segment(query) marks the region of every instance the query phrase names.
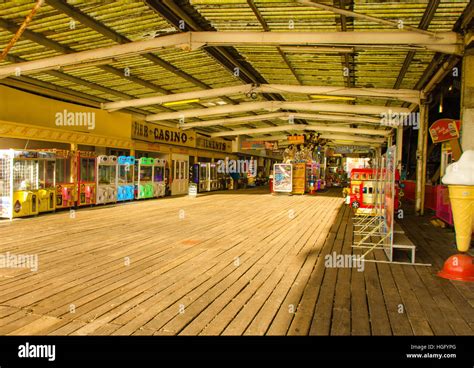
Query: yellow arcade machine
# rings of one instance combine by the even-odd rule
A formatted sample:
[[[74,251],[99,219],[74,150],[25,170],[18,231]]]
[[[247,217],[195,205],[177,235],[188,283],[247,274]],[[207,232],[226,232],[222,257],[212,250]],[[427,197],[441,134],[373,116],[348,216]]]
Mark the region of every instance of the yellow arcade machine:
[[[9,149],[11,150],[0,150],[0,217],[5,218],[9,218],[30,216],[38,214],[40,209],[39,204],[39,196],[44,196],[48,197],[48,192],[46,182],[41,182],[41,188],[47,191],[39,193],[40,185],[40,175],[39,171],[40,167],[39,161],[48,155],[43,155],[36,151],[22,151]],[[44,201],[41,206],[42,210],[49,208],[49,201]],[[41,177],[45,178],[42,172]]]

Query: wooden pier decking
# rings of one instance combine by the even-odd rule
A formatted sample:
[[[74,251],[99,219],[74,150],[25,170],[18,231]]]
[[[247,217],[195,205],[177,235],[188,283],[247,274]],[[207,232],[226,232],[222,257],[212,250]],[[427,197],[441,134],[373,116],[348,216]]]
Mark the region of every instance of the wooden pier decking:
[[[474,331],[474,288],[472,284],[439,279],[436,274],[446,258],[456,251],[451,245],[453,235],[446,230],[434,228],[425,218],[420,219],[407,213],[401,225],[417,247],[417,261],[434,265],[428,267],[366,262],[363,273],[354,268],[325,268],[324,255],[334,252],[352,254],[352,211],[344,203],[338,190],[314,196],[273,196],[260,188],[216,193],[195,198],[184,197],[142,201],[76,210],[74,217],[67,211],[25,219],[0,222],[0,253],[23,254],[39,254],[39,268],[36,272],[26,269],[0,269],[0,334],[25,335],[273,335],[472,335]],[[384,255],[376,253],[369,256],[378,258]]]

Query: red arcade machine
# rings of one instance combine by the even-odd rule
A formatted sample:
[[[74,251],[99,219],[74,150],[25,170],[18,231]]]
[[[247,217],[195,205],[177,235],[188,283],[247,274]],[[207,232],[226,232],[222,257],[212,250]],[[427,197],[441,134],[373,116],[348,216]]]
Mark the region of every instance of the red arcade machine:
[[[377,182],[379,179],[377,176],[377,170],[372,168],[361,168],[357,169],[353,169],[350,176],[351,180],[350,187],[350,204],[352,208],[359,210],[362,212],[367,212],[371,213],[374,210],[377,191]],[[400,178],[400,174],[398,170],[395,171],[395,211],[397,211],[401,205],[400,198],[400,188],[399,184]]]
[[[94,152],[79,151],[77,154],[78,171],[77,178],[77,183],[78,193],[77,206],[92,205],[96,203],[96,156]]]

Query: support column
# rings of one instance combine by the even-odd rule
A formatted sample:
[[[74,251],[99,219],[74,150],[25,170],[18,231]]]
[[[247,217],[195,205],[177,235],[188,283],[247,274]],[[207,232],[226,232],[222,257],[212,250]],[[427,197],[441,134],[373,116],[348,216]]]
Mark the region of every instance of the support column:
[[[388,137],[387,142],[387,143],[389,149],[393,144],[393,129],[392,132]]]
[[[135,148],[130,148],[130,154],[128,155],[135,157]]]
[[[418,134],[418,138],[416,156],[417,156],[416,179],[416,204],[415,206],[417,215],[423,215],[424,209],[424,193],[425,189],[424,184],[424,177],[423,173],[426,172],[426,159],[425,142],[427,137],[428,115],[428,108],[425,104],[420,104],[420,118]]]
[[[470,150],[474,150],[474,47],[473,47],[466,50],[462,62],[462,81],[461,104],[461,120],[462,124],[461,131],[462,136],[461,143],[463,151]]]
[[[397,154],[397,167],[401,174],[402,167],[403,141],[403,134],[404,132],[403,125],[402,125],[397,128],[396,136]]]

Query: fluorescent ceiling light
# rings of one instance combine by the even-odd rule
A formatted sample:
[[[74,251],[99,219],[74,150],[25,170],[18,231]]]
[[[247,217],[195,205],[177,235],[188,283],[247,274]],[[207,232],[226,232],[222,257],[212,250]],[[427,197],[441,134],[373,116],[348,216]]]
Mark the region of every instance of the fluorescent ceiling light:
[[[167,102],[162,105],[164,106],[173,106],[186,104],[199,102],[201,100],[197,99],[188,99],[190,100],[185,100],[177,101]]]
[[[109,59],[105,59],[77,64],[69,65],[61,67],[59,69],[64,71],[68,71],[89,67],[98,66],[110,64],[116,61],[112,58]]]
[[[351,101],[355,101],[356,98],[354,97],[339,96],[325,95],[310,95],[311,98],[316,99],[325,99],[336,100]]]

